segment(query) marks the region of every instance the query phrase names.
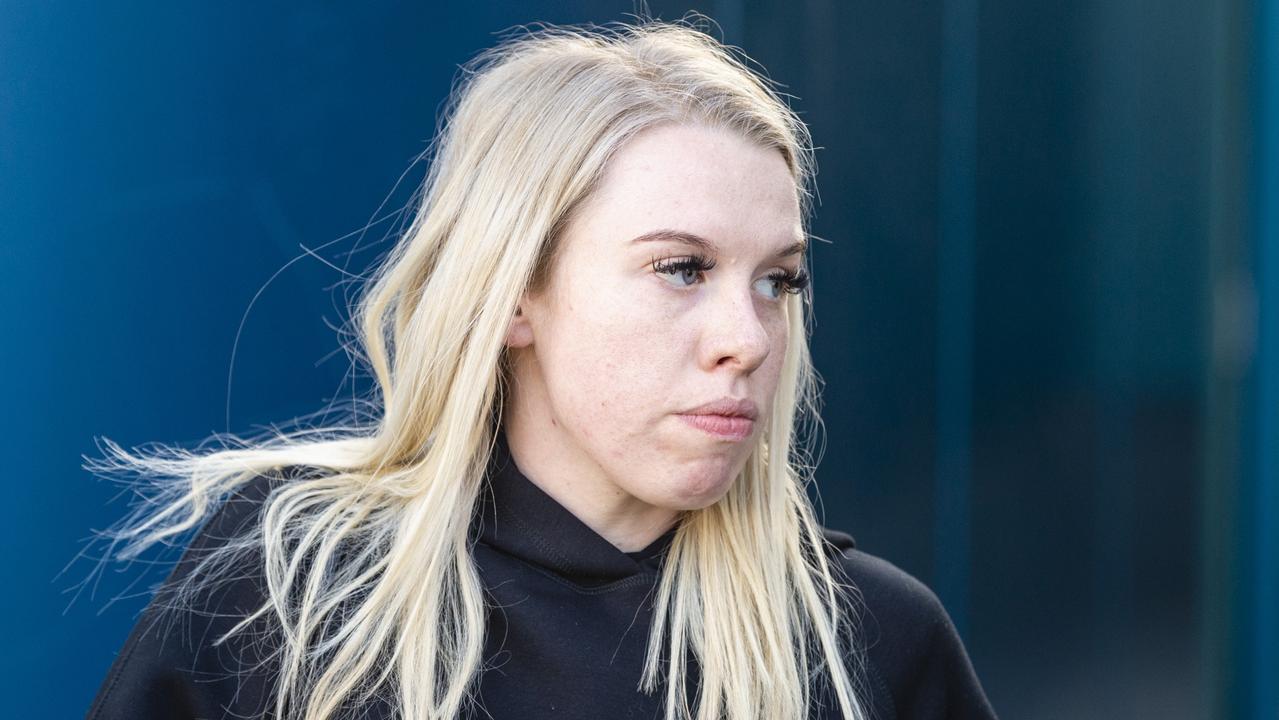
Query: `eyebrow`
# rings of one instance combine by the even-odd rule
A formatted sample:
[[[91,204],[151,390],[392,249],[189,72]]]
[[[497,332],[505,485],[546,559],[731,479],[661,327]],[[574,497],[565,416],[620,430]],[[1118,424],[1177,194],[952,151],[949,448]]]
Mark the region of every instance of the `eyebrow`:
[[[692,246],[708,254],[718,254],[718,247],[708,239],[696,234],[672,229],[658,229],[640,235],[630,240],[631,244],[662,241],[677,242]],[[807,250],[807,242],[800,239],[781,249],[774,257],[779,259],[803,253]]]

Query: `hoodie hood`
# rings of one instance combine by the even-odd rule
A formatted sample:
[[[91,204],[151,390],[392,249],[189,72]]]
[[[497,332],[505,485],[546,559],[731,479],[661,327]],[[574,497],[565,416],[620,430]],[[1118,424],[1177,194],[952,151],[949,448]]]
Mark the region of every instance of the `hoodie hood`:
[[[674,526],[641,551],[623,552],[583,522],[523,474],[514,462],[504,432],[499,429],[484,484],[474,530],[479,541],[503,553],[556,574],[578,585],[599,586],[647,573],[658,574],[679,525]],[[848,533],[822,528],[826,542],[840,553],[857,547],[855,539]]]

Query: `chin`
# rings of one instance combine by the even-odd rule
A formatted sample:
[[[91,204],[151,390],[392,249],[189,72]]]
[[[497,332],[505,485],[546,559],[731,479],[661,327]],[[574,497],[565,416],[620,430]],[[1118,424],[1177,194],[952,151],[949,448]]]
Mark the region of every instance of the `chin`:
[[[727,494],[736,478],[737,473],[727,474],[714,473],[706,475],[682,477],[666,489],[664,502],[656,503],[673,510],[698,510],[714,504]]]

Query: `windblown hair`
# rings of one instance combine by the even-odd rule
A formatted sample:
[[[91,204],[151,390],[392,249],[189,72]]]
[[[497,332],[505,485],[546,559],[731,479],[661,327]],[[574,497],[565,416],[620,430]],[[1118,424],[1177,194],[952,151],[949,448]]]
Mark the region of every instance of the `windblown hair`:
[[[202,525],[220,502],[258,476],[279,476],[252,528],[216,547],[178,586],[178,596],[194,597],[248,552],[260,559],[268,600],[217,643],[264,621],[272,630],[278,673],[273,711],[279,718],[339,719],[373,698],[390,699],[402,718],[450,720],[471,711],[483,650],[487,606],[468,537],[510,381],[504,337],[522,294],[547,282],[565,226],[599,182],[610,157],[638,132],[665,123],[699,123],[730,130],[786,158],[807,223],[813,165],[808,130],[767,80],[749,68],[742,57],[690,23],[643,22],[599,27],[539,27],[510,37],[464,66],[431,147],[431,163],[408,229],[364,285],[351,319],[376,382],[371,421],[271,433],[209,452],[164,447],[143,453],[106,441],[106,458],[85,464],[95,473],[139,473],[154,480],[155,494],[108,535],[119,558],[130,558],[152,546],[172,543]],[[654,618],[639,690],[663,693],[667,719],[800,720],[815,703],[834,702],[846,719],[864,720],[863,655],[856,645],[856,589],[844,583],[805,491],[813,476],[807,427],[816,425],[819,387],[808,352],[807,292],[787,296],[788,345],[773,410],[742,472],[721,501],[683,515],[657,587]],[[700,676],[698,687],[689,687],[690,668]]]

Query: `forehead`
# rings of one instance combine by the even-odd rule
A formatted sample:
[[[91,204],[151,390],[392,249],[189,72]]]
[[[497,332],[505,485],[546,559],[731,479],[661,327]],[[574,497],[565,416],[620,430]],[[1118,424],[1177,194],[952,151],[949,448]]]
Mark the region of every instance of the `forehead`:
[[[761,146],[733,131],[701,125],[667,124],[644,130],[622,146],[612,157],[595,192],[583,206],[569,229],[569,235],[582,235],[587,242],[614,244],[655,230],[669,228],[705,236],[722,248],[774,250],[779,244],[790,244],[803,237],[797,187],[781,151]]]

